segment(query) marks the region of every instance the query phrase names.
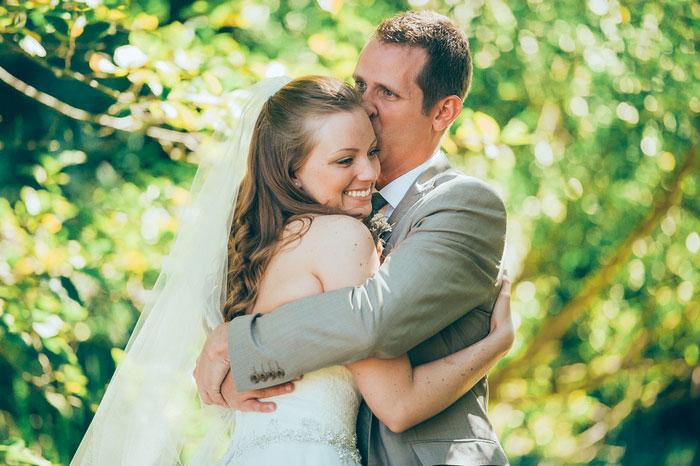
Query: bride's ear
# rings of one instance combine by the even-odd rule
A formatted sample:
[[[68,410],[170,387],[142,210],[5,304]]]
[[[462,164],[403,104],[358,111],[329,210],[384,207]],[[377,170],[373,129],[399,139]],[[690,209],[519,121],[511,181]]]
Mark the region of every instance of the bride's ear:
[[[301,190],[303,190],[303,189],[299,180],[294,176],[293,175],[292,180],[295,186],[296,187]]]

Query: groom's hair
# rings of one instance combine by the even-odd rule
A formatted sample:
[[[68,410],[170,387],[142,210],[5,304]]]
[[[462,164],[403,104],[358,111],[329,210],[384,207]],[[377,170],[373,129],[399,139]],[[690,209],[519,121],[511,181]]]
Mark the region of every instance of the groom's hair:
[[[405,12],[384,21],[377,27],[373,37],[383,43],[404,45],[426,49],[427,58],[423,69],[418,73],[417,82],[423,93],[422,111],[427,115],[438,100],[451,95],[455,95],[464,100],[471,84],[472,64],[467,36],[454,21],[433,11],[419,10]]]

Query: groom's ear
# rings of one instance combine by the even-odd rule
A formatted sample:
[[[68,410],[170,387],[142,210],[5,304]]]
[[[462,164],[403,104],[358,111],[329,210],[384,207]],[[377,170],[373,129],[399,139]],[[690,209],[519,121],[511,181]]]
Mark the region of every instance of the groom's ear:
[[[433,112],[434,117],[432,122],[433,128],[436,132],[441,132],[448,128],[452,122],[456,119],[461,112],[463,104],[461,99],[455,95],[451,95],[442,99],[437,102]]]

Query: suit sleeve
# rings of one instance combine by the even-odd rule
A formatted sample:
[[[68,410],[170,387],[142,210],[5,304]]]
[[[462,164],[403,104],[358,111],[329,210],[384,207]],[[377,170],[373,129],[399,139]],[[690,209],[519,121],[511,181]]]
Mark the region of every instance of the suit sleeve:
[[[437,187],[424,198],[407,236],[389,254],[377,273],[363,284],[304,298],[285,305],[266,315],[251,315],[233,319],[229,329],[229,352],[232,374],[238,390],[250,390],[278,384],[320,368],[353,362],[368,357],[396,357],[440,331],[470,310],[479,307],[490,310],[497,293],[496,284],[505,241],[506,213],[502,202],[496,193],[485,183],[461,176],[456,182],[448,182]],[[282,369],[285,376],[256,382],[253,373]]]

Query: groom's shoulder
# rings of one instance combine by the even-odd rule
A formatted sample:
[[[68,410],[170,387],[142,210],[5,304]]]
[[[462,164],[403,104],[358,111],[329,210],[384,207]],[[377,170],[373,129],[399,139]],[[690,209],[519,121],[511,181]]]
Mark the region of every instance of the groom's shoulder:
[[[486,182],[478,178],[464,174],[459,170],[454,168],[437,175],[434,179],[434,187],[426,196],[425,200],[429,203],[444,203],[464,205],[471,205],[475,203],[482,205],[489,205],[496,209],[505,211],[505,207],[503,201],[495,188]]]

